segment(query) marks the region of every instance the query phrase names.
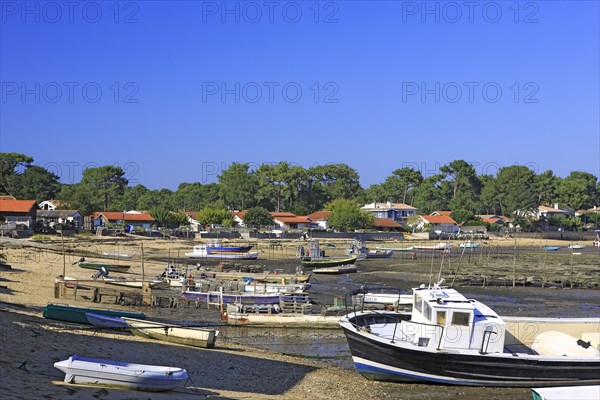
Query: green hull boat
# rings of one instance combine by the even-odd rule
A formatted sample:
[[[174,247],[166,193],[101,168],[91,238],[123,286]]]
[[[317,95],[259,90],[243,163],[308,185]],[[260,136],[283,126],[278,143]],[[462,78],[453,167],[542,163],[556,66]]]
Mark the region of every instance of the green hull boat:
[[[96,263],[80,262],[78,264],[80,268],[99,270],[103,267],[107,269],[110,272],[124,272],[129,271],[130,265],[122,264],[114,264]]]
[[[90,313],[113,317],[125,317],[141,319],[146,319],[146,315],[142,313],[137,313],[115,310],[105,310],[101,309],[78,307],[65,305],[49,304],[43,309],[43,315],[45,318],[69,322],[84,324],[91,324],[88,320],[86,313]]]

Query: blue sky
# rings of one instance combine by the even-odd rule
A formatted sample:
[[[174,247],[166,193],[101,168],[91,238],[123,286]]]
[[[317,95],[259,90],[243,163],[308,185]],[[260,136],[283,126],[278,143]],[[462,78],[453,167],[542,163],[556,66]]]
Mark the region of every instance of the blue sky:
[[[411,166],[430,176],[444,163],[460,158],[475,163],[478,173],[493,173],[501,166],[528,165],[538,172],[551,169],[561,177],[576,169],[600,175],[600,14],[598,1],[478,2],[376,2],[348,1],[310,2],[165,2],[151,1],[77,3],[1,1],[0,49],[0,151],[29,154],[39,164],[57,173],[65,183],[77,183],[85,166],[122,165],[131,183],[141,183],[150,188],[176,188],[180,182],[214,182],[219,170],[234,161],[256,164],[286,161],[306,166],[346,162],[360,173],[362,186],[382,182],[396,167]]]

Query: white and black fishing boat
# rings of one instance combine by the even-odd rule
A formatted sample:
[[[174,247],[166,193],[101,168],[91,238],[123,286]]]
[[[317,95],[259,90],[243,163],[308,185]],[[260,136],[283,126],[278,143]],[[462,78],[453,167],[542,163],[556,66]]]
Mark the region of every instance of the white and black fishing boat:
[[[413,288],[413,305],[410,319],[392,311],[371,311],[351,312],[339,321],[346,335],[355,365],[359,372],[369,379],[402,382],[424,382],[461,385],[527,387],[596,385],[600,383],[600,356],[598,341],[600,330],[600,318],[537,318],[501,317],[488,307],[475,300],[468,299],[454,289],[439,286]]]

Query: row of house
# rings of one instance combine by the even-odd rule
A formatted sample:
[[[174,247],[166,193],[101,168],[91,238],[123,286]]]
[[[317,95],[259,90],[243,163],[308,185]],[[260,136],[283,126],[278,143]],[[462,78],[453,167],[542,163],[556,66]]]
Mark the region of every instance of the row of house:
[[[100,226],[118,225],[132,229],[150,229],[156,225],[155,219],[146,212],[137,211],[109,212],[94,212],[90,217],[84,217],[76,210],[59,209],[65,205],[56,200],[49,200],[36,204],[35,200],[18,200],[10,196],[0,196],[0,224],[17,225],[33,230],[37,226],[52,226],[56,224],[68,225],[80,230],[87,219],[86,228],[93,229]],[[428,230],[440,233],[457,233],[461,228],[451,217],[452,211],[435,211],[429,215],[417,215],[417,208],[403,203],[377,202],[366,204],[361,208],[374,216],[376,230],[399,230],[408,225],[411,217],[411,228],[418,230]],[[328,229],[327,219],[331,213],[327,211],[318,211],[305,216],[299,216],[289,212],[270,212],[274,220],[273,230],[288,231],[286,230]],[[578,216],[583,214],[600,212],[598,208],[574,211],[561,208],[556,204],[552,207],[542,205],[535,210],[520,213],[531,218],[543,218],[548,219],[554,216]],[[500,215],[478,215],[482,222],[501,226],[510,223],[510,219]],[[244,218],[248,210],[233,212],[234,224],[238,227],[245,227]],[[204,228],[195,218],[196,213],[188,213],[189,223],[200,231]]]
[[[59,224],[74,229],[82,229],[84,225],[84,217],[76,210],[69,210],[59,209],[60,201],[50,200],[37,204],[35,200],[18,200],[11,196],[0,196],[0,224],[7,229],[30,230],[32,231],[39,227],[53,227]],[[136,211],[127,211],[125,212],[95,212],[89,218],[91,228],[114,225],[128,226],[132,228],[139,228],[147,229],[156,224],[154,218],[147,213]]]

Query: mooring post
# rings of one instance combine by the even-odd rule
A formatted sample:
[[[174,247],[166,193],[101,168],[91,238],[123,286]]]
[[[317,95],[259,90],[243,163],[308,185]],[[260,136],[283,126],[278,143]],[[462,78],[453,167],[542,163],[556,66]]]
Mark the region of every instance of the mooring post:
[[[142,287],[142,304],[144,305],[148,305],[148,306],[152,305],[152,291],[149,282],[143,282]]]

